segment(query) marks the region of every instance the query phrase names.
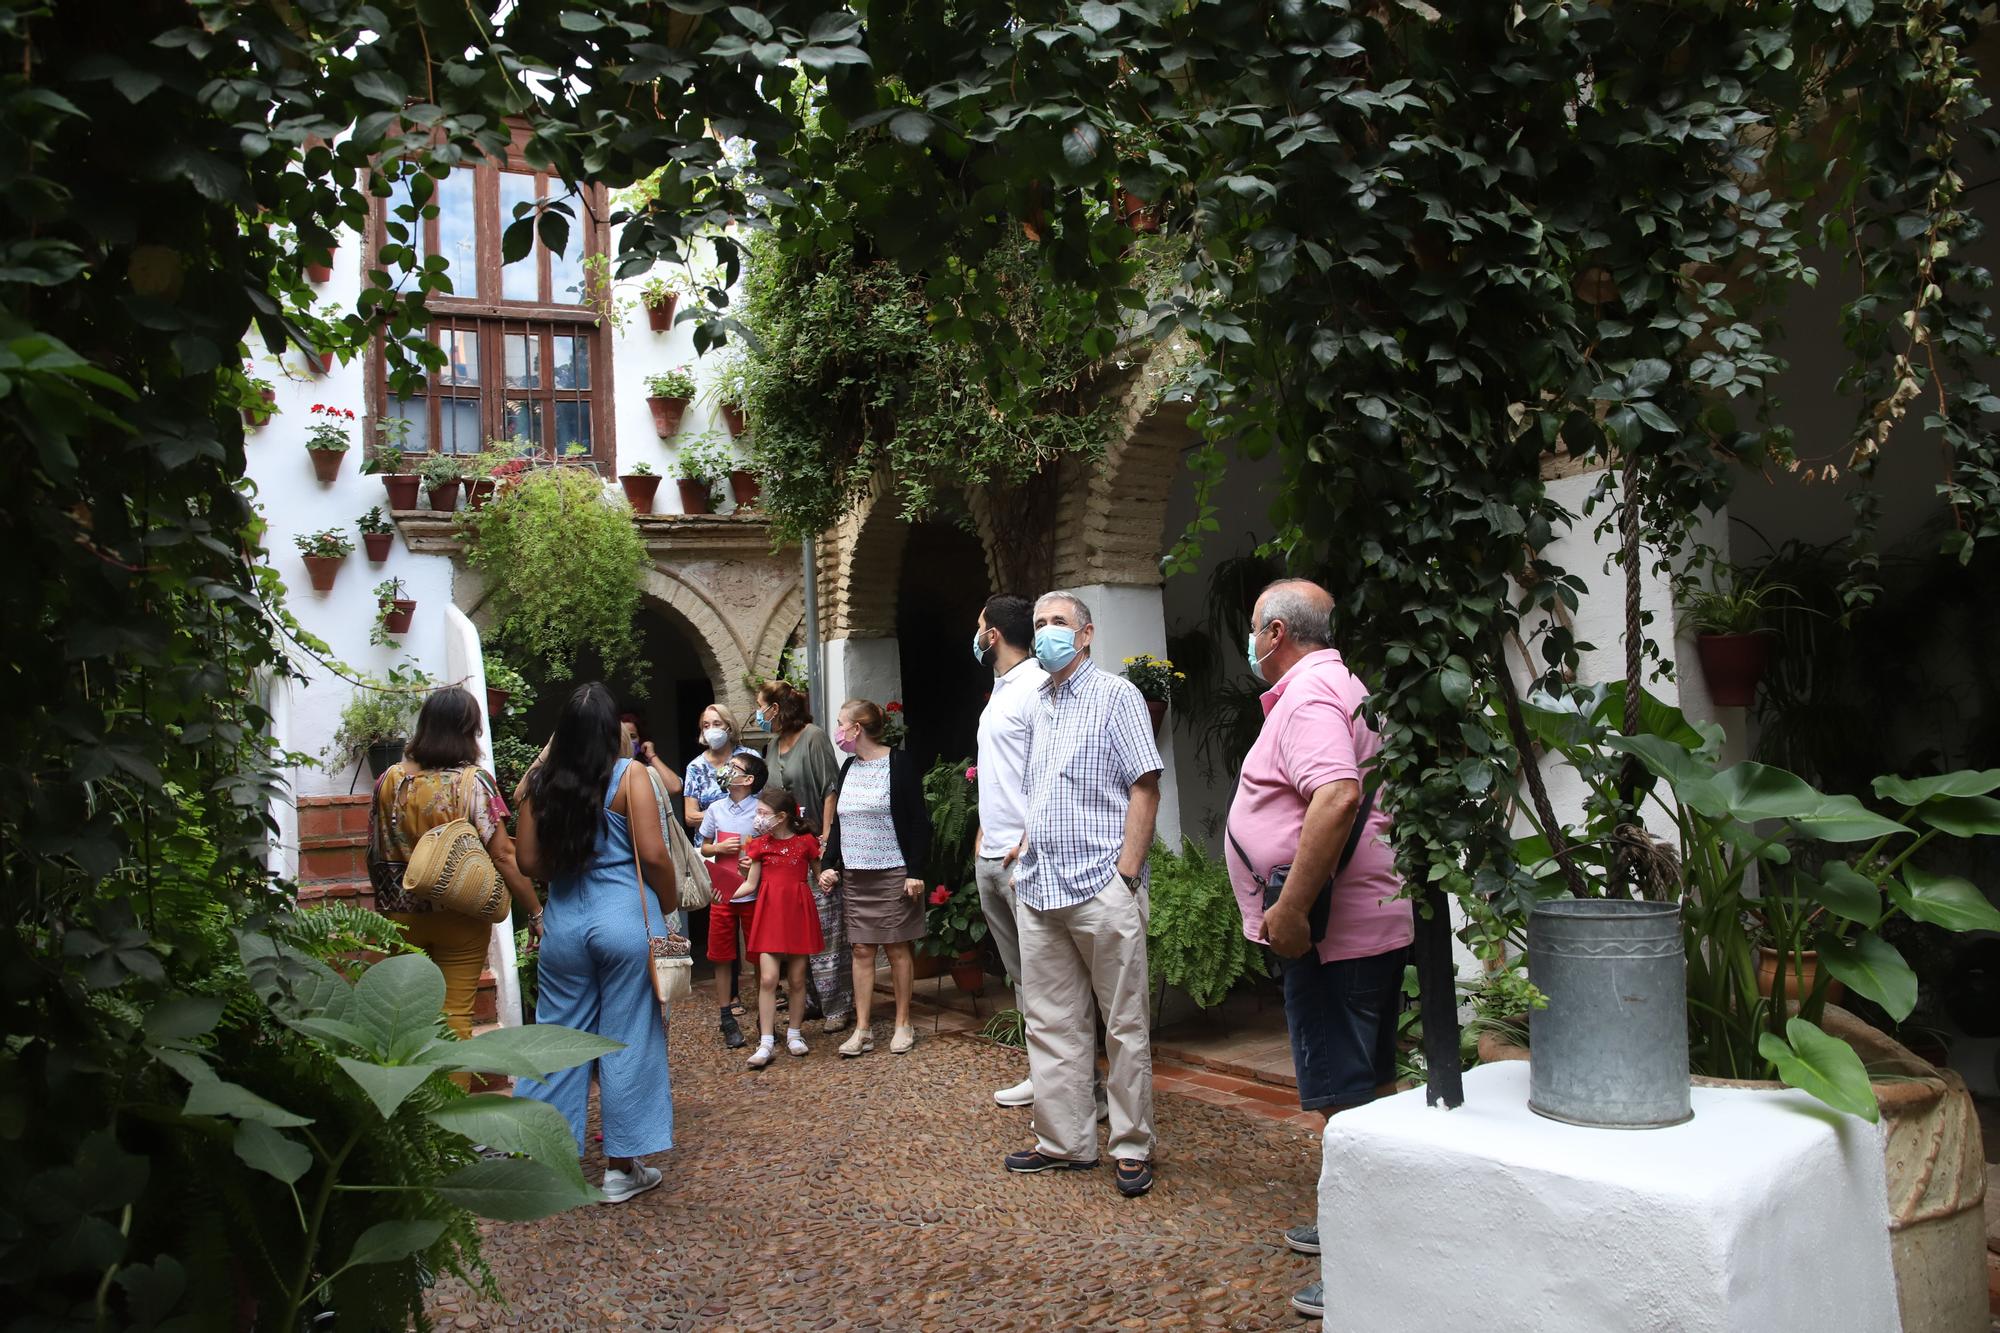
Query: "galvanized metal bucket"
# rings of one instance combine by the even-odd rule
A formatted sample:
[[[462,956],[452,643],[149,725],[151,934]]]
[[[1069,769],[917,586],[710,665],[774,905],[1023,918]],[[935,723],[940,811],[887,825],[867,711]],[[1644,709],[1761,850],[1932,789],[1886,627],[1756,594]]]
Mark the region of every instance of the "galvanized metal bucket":
[[[1581,1126],[1624,1129],[1658,1128],[1682,1123],[1692,1118],[1686,1019],[1686,961],[1678,904],[1611,899],[1543,901],[1531,913],[1527,937],[1530,980],[1547,996],[1547,1007],[1530,1014],[1530,1109],[1546,1117]]]

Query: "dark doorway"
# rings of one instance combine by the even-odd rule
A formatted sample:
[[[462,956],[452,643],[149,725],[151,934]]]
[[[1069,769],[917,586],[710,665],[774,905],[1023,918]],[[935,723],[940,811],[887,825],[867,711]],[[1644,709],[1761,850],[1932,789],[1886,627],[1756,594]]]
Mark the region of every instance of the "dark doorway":
[[[630,678],[606,680],[622,711],[637,715],[641,738],[652,741],[663,760],[680,772],[699,749],[695,734],[700,712],[715,700],[714,689],[690,635],[678,617],[649,602],[643,602],[632,631],[640,639],[639,652],[644,663],[642,696],[640,683]],[[529,737],[545,737],[552,729],[557,714],[575,685],[602,678],[602,661],[595,652],[586,651],[579,656],[576,675],[570,680],[552,682],[541,688],[528,720]]]
[[[906,542],[899,587],[897,628],[904,704],[909,734],[905,746],[926,772],[939,758],[969,758],[976,748],[978,718],[991,687],[991,676],[972,659],[970,647],[978,615],[989,593],[985,555],[978,538],[955,523],[932,521],[914,525]]]

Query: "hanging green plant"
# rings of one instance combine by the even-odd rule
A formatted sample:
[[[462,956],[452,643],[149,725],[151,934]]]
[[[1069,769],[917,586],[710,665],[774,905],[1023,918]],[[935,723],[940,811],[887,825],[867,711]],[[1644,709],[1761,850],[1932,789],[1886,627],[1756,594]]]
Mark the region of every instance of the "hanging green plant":
[[[501,640],[541,663],[552,679],[574,675],[579,653],[588,648],[600,656],[606,675],[644,676],[633,629],[645,552],[626,505],[610,496],[598,476],[588,468],[561,466],[536,470],[502,491],[483,509],[466,512],[460,519],[469,564],[489,577]]]

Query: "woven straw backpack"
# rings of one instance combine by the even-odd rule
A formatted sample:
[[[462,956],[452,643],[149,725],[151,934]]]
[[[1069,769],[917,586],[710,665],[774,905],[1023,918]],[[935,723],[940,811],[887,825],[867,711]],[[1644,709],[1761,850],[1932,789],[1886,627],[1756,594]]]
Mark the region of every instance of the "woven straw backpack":
[[[412,852],[403,881],[405,890],[437,907],[495,924],[508,915],[510,904],[507,890],[477,830],[465,815],[475,795],[477,772],[469,766],[461,775],[459,816],[422,834]]]

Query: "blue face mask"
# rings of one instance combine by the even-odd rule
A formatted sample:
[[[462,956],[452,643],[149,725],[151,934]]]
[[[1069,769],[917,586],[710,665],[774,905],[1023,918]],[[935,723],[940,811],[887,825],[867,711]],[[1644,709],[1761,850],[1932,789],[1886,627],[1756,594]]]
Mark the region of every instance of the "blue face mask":
[[[755,713],[753,717],[753,727],[760,730],[766,729],[768,725],[765,711],[760,707]]]
[[[1078,652],[1075,642],[1075,631],[1066,627],[1050,625],[1037,630],[1034,641],[1034,649],[1037,660],[1046,671],[1057,672],[1069,665],[1076,657]]]
[[[1258,633],[1254,631],[1249,634],[1247,651],[1248,663],[1251,671],[1259,680],[1263,679],[1257,648]]]

